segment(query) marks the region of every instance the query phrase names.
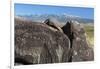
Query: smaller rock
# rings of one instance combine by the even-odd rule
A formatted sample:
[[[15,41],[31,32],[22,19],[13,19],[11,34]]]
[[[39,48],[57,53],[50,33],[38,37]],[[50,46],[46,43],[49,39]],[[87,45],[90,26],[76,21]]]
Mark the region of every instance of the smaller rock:
[[[61,32],[64,32],[62,30],[58,25],[59,22],[55,19],[48,19],[44,21],[44,23],[51,27],[52,28],[53,28]]]
[[[84,61],[90,61],[94,60],[94,53],[92,48],[90,48],[87,42],[85,34],[86,34],[83,26],[79,23],[75,21],[71,21],[67,22],[65,26],[62,27],[62,28],[64,32],[68,37],[69,38],[71,43],[70,47],[72,51],[72,53],[69,60],[71,62]]]

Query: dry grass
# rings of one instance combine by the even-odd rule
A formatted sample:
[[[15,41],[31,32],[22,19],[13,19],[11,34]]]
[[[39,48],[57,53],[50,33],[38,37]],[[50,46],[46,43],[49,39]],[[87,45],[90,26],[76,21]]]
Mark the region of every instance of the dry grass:
[[[85,25],[84,27],[87,35],[86,36],[87,40],[91,47],[92,46],[93,48],[94,44],[94,26],[89,25]]]

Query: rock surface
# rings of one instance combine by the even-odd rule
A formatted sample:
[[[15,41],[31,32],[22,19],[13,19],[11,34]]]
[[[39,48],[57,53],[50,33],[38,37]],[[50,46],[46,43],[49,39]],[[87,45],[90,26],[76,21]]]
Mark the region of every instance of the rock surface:
[[[69,58],[70,45],[70,42],[67,36],[63,33],[59,31],[55,31],[51,29],[48,25],[41,23],[34,23],[30,21],[28,21],[17,19],[15,17],[15,63],[19,62],[17,63],[28,64],[38,64],[43,63],[41,64],[47,63],[51,63],[64,62],[68,62]]]
[[[52,28],[56,29],[58,31],[63,32],[63,30],[59,27],[58,23],[60,23],[55,19],[47,19],[43,22]]]
[[[61,28],[57,25],[57,21],[48,19],[42,23],[38,23],[26,20],[22,20],[22,19],[15,18],[15,65],[32,64],[37,64],[54,63],[70,62],[85,61],[90,61],[94,60],[94,52],[92,48],[90,48],[87,42],[86,38],[86,34],[83,26],[77,22],[75,21],[70,21],[65,24],[67,25],[65,25]]]
[[[70,21],[68,22],[67,22],[65,26],[62,27],[62,28],[64,32],[68,37],[70,40],[71,45],[70,46],[71,49],[69,49],[73,52],[72,53],[69,60],[70,62],[79,61],[89,61],[94,60],[94,54],[93,49],[89,47],[86,39],[86,34],[83,26],[77,22],[75,21]]]

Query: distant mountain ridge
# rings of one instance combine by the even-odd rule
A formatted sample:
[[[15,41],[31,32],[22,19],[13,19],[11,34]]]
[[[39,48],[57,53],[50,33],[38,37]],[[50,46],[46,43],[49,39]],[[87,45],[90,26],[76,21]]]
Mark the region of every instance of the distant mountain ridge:
[[[38,15],[34,14],[36,15],[18,15],[18,17],[22,17],[22,18],[34,21],[41,22],[42,22],[49,18],[54,18],[58,20],[58,21],[62,23],[66,23],[67,21],[74,20],[79,22],[80,23],[94,23],[94,20],[92,19],[83,18],[78,16],[71,15],[65,14],[55,15],[57,14],[46,14]]]

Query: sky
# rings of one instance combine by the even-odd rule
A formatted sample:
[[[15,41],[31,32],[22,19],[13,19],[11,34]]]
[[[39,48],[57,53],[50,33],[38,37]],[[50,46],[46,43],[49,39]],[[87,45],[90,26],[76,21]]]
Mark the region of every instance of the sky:
[[[18,15],[32,15],[39,14],[37,15],[46,14],[58,14],[56,15],[65,14],[76,16],[82,17],[83,18],[94,19],[94,8],[79,7],[75,7],[63,6],[58,6],[44,5],[28,4],[27,4],[15,3],[14,8],[15,13],[13,14]]]

